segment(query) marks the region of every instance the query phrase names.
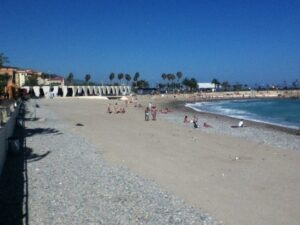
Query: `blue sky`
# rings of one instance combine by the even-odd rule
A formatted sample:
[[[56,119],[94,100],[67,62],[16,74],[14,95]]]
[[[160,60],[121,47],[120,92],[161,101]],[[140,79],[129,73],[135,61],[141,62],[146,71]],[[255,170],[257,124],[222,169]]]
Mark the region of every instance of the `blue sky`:
[[[300,78],[300,0],[254,1],[245,0],[235,1],[202,0],[197,1],[179,0],[109,0],[105,1],[89,0],[82,1],[70,0],[54,0],[50,1],[32,0],[15,0],[7,1],[1,0],[0,5],[0,52],[4,52],[10,59],[10,65],[33,69],[67,76],[68,72],[73,72],[76,78],[83,78],[88,72],[96,82],[107,81],[110,73],[128,73],[132,75],[136,72],[140,72],[142,78],[149,80],[153,83],[162,81],[161,74],[182,71],[185,77],[195,77],[198,81],[206,82],[216,78],[222,81],[237,82],[250,84],[259,83],[264,84],[281,83],[285,80],[291,82]]]

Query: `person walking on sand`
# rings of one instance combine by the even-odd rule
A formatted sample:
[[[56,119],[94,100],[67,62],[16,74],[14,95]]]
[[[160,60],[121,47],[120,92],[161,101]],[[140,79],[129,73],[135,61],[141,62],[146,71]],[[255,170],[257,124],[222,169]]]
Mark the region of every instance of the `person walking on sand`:
[[[149,121],[150,111],[149,107],[146,107],[145,112],[145,121]]]

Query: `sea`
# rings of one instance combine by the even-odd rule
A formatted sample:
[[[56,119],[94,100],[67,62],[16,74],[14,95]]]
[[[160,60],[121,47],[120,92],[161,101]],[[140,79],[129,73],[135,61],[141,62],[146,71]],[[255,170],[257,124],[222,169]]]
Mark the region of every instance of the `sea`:
[[[244,119],[257,122],[270,124],[283,127],[286,127],[299,130],[300,128],[300,99],[249,99],[245,100],[226,100],[206,102],[202,102],[190,103],[186,104],[186,107],[189,107],[196,111],[205,112],[227,116],[240,119]]]

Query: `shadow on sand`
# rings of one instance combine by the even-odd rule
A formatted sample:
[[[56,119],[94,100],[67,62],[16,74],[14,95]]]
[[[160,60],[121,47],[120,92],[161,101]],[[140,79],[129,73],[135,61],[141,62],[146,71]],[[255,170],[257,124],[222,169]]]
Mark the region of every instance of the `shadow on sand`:
[[[28,225],[29,223],[28,201],[29,197],[28,184],[27,163],[33,163],[46,157],[51,152],[47,152],[41,155],[34,153],[34,149],[28,148],[26,145],[26,137],[32,136],[37,134],[42,135],[52,133],[60,133],[57,130],[48,128],[46,129],[39,128],[33,129],[25,129],[25,122],[24,118],[25,114],[25,105],[22,105],[20,109],[19,118],[23,118],[21,126],[16,126],[14,137],[16,137],[20,140],[20,144],[21,148],[18,154],[8,154],[2,173],[0,177],[0,224],[7,225]]]

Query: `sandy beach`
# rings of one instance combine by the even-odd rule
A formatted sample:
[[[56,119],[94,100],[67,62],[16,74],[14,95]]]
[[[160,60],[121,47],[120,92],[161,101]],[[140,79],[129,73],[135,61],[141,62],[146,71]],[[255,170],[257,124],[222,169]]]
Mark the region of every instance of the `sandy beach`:
[[[254,225],[258,224],[271,225],[287,224],[292,225],[299,224],[300,218],[300,172],[300,152],[296,150],[299,145],[299,136],[262,127],[256,127],[241,131],[233,131],[227,126],[232,122],[213,117],[204,117],[200,118],[201,123],[207,121],[213,125],[213,129],[193,129],[191,125],[180,123],[180,118],[187,113],[192,116],[192,111],[179,110],[173,107],[171,113],[165,114],[158,113],[156,121],[144,121],[144,108],[150,102],[161,108],[172,106],[173,97],[147,96],[139,96],[137,101],[143,107],[134,107],[134,103],[129,103],[127,108],[124,101],[116,100],[83,99],[77,98],[60,98],[39,100],[40,107],[46,107],[52,111],[69,124],[71,133],[78,134],[99,148],[99,152],[110,162],[116,165],[125,166],[138,175],[152,180],[165,190],[177,196],[185,201],[190,205],[204,210],[223,223],[234,225]],[[111,114],[106,112],[109,102],[113,106],[117,103],[119,107],[125,107],[127,113]],[[221,131],[221,125],[227,128]],[[83,126],[76,126],[79,122]],[[260,130],[260,134],[254,133]],[[261,139],[255,137],[259,135]]]

